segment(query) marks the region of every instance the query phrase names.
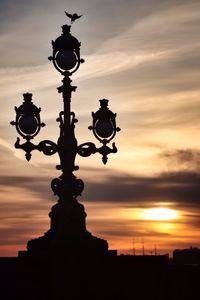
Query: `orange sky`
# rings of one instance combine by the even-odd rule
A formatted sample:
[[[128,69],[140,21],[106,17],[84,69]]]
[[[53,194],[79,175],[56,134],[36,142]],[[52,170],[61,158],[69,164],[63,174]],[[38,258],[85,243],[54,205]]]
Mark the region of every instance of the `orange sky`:
[[[60,0],[56,1],[46,0],[25,1],[3,0],[0,4],[0,39],[1,43],[0,88],[1,110],[0,161],[0,256],[17,256],[17,251],[25,249],[27,241],[44,233],[49,227],[48,211],[57,202],[50,189],[50,180],[60,174],[54,167],[58,162],[57,154],[49,158],[35,152],[30,162],[25,161],[23,152],[14,148],[17,132],[9,124],[15,117],[14,106],[20,106],[23,92],[33,92],[33,102],[42,109],[41,116],[46,126],[34,140],[35,144],[46,138],[56,141],[58,134],[56,119],[62,107],[62,100],[56,89],[60,85],[61,77],[47,60],[51,53],[51,40],[61,34],[61,27],[67,20],[63,11],[78,12],[84,16],[72,26],[72,33],[82,42],[81,55],[86,61],[73,77],[73,84],[78,86],[77,92],[73,94],[72,107],[79,121],[76,127],[77,137],[80,144],[87,141],[96,142],[88,128],[91,123],[91,111],[96,111],[99,106],[98,100],[102,98],[110,99],[110,108],[117,113],[117,121],[122,130],[115,138],[119,153],[110,156],[106,166],[102,165],[101,158],[98,154],[89,158],[76,158],[80,169],[75,175],[85,181],[85,190],[80,200],[85,206],[87,213],[87,227],[93,234],[108,240],[111,249],[117,249],[122,253],[132,253],[134,247],[141,255],[143,244],[148,254],[154,251],[155,245],[160,253],[170,252],[174,249],[200,245],[199,233],[200,223],[200,141],[199,137],[200,127],[199,115],[200,107],[200,47],[199,43],[200,9],[200,1],[118,0],[96,0],[68,1]],[[173,210],[174,214],[167,217],[162,210],[157,210],[152,214],[151,208],[163,208]]]

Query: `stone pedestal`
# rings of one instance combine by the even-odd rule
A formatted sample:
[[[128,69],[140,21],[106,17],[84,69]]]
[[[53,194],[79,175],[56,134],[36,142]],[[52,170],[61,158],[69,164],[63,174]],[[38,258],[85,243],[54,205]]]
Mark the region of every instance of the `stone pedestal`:
[[[36,239],[30,240],[27,245],[27,255],[34,256],[55,256],[59,255],[76,256],[90,256],[105,255],[108,251],[108,244],[106,240],[95,237],[91,233],[87,231],[85,221],[87,215],[85,214],[84,206],[76,200],[68,202],[59,202],[53,206],[51,211],[49,214],[51,221],[50,229],[42,236]]]

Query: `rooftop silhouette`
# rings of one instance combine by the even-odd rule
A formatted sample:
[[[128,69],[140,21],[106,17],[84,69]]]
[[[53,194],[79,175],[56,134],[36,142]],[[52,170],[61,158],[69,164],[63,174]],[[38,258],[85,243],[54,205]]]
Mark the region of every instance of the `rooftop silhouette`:
[[[63,258],[59,257],[40,259],[34,257],[12,258],[0,258],[0,295],[2,299],[36,299],[40,300],[53,299],[86,299],[90,300],[111,299],[128,299],[153,300],[157,299],[162,300],[178,300],[198,298],[200,294],[198,285],[200,273],[200,268],[177,266],[172,267],[169,263],[167,256],[140,256],[122,255],[124,256],[91,257],[85,258],[81,257],[74,259],[74,257]]]

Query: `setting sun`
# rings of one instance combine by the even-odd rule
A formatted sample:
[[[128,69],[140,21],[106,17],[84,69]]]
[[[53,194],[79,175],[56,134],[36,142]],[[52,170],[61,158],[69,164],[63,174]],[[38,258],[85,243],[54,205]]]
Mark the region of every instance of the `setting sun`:
[[[142,218],[146,220],[164,221],[169,220],[177,219],[178,217],[178,213],[177,211],[173,209],[165,208],[159,207],[161,208],[154,208],[146,209],[142,214]]]

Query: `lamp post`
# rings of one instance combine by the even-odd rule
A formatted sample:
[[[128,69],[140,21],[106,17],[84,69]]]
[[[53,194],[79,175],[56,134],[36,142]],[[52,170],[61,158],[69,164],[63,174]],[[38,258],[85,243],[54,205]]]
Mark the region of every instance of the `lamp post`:
[[[50,229],[41,237],[31,240],[27,244],[27,254],[32,256],[55,255],[92,255],[105,254],[108,250],[108,244],[106,240],[95,237],[91,233],[87,231],[85,222],[86,216],[84,206],[77,201],[77,197],[81,195],[84,187],[84,182],[73,174],[80,168],[75,165],[76,154],[85,157],[98,152],[102,155],[103,164],[106,164],[108,154],[118,152],[114,142],[111,149],[107,144],[114,138],[116,132],[120,130],[116,125],[116,114],[109,110],[107,98],[100,100],[100,108],[96,113],[92,113],[93,123],[89,128],[102,145],[101,147],[97,148],[94,143],[88,142],[78,145],[75,135],[75,123],[78,122],[70,107],[72,92],[76,92],[76,87],[71,85],[71,81],[70,76],[79,69],[80,65],[84,60],[80,58],[80,47],[81,43],[70,33],[71,26],[65,24],[62,28],[62,34],[54,41],[52,41],[53,53],[48,59],[53,62],[54,67],[63,75],[62,86],[58,87],[58,93],[62,93],[63,103],[63,111],[60,112],[57,121],[59,123],[60,131],[57,143],[49,140],[44,140],[35,146],[31,141],[45,124],[40,122],[40,113],[41,109],[36,107],[32,102],[32,94],[29,93],[23,94],[25,100],[21,106],[15,107],[16,113],[16,120],[10,123],[15,126],[17,131],[26,142],[21,144],[19,136],[14,147],[24,150],[26,158],[29,162],[33,150],[38,150],[42,152],[46,155],[51,155],[58,153],[61,162],[55,167],[62,172],[60,176],[52,180],[51,185],[54,195],[58,196],[58,201],[52,208],[49,214],[50,220]]]

